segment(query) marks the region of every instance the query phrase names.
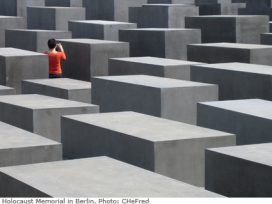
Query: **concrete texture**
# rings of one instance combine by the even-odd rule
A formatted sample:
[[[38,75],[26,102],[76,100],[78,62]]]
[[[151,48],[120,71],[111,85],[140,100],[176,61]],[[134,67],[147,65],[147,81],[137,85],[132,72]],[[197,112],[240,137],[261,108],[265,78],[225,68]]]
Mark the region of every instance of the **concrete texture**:
[[[47,55],[35,52],[12,48],[0,48],[0,84],[8,86],[15,88],[17,93],[21,93],[21,80],[27,79],[44,78],[48,78],[48,59]]]
[[[266,16],[249,16],[227,15],[216,15],[214,16],[209,16],[187,17],[185,18],[186,28],[196,28],[201,29],[202,43],[224,42],[243,43],[260,44],[260,34],[265,33],[269,31],[269,18]]]
[[[129,13],[129,7],[141,7],[142,5],[147,3],[147,0],[95,0],[83,0],[83,5],[86,9],[86,19],[91,20],[107,20],[114,21],[129,22],[128,11]]]
[[[264,33],[262,34],[261,35],[261,44],[272,45],[272,33]]]
[[[94,77],[92,81],[92,103],[100,105],[101,112],[120,111],[134,111],[160,117],[179,121],[194,124],[196,123],[196,103],[202,101],[215,101],[218,97],[218,89],[217,85],[199,83],[151,76],[141,75],[125,75],[121,76]]]
[[[237,62],[267,65],[272,65],[272,46],[255,44],[250,44],[228,43],[205,43],[207,44],[202,44],[188,45],[187,50],[188,48],[188,60],[200,62],[211,63],[216,63]]]
[[[5,86],[0,85],[0,95],[12,95],[16,94],[16,90],[13,88]]]
[[[94,113],[99,112],[99,107],[95,105],[83,103],[72,101],[40,95],[30,94],[32,95],[20,95],[0,96],[0,120],[7,123],[15,126],[43,136],[47,138],[60,142],[60,117],[63,115]]]
[[[187,60],[187,44],[201,43],[201,31],[198,29],[178,29],[156,28],[141,28],[143,29],[138,29],[120,30],[119,37],[120,41],[130,42],[130,56],[134,57],[141,56],[149,56],[165,58],[178,59]]]
[[[83,5],[83,0],[45,0],[45,6],[49,6],[64,7],[82,7]]]
[[[272,195],[271,189],[272,185],[271,170],[272,166],[271,157],[272,143],[265,144],[250,145],[210,149],[206,151],[206,189],[210,190],[229,197],[271,197]]]
[[[221,64],[216,64],[194,65],[191,68],[191,80],[194,81],[206,83],[210,83],[219,85],[219,100],[245,99],[254,98],[260,98],[268,100],[272,100],[272,66],[259,65],[242,63],[223,63]]]
[[[227,132],[235,134],[237,137],[237,145],[253,144],[271,142],[272,140],[271,132],[272,128],[272,102],[259,99],[246,99],[244,100],[223,101],[217,102],[207,102],[198,104],[197,119],[197,125],[204,127]]]
[[[91,103],[91,84],[92,83],[83,81],[75,80],[67,78],[59,78],[55,79],[46,79],[26,80],[22,81],[22,93],[25,94],[38,94],[50,96],[60,98],[76,101],[87,103]]]
[[[163,58],[149,57],[131,57],[127,58],[115,58],[109,59],[109,75],[137,75],[141,74],[146,75],[150,75],[176,79],[189,80],[191,79],[191,66],[200,64],[201,63],[179,60],[167,59]]]
[[[63,161],[46,163],[2,168],[0,170],[0,180],[5,181],[0,183],[0,196],[3,197],[99,197],[103,198],[116,197],[219,197],[219,195],[163,176],[151,172],[146,170],[123,163],[107,157],[98,157],[94,158]]]
[[[26,23],[24,19],[25,18],[20,17],[8,16],[0,16],[0,47],[5,47],[5,42],[6,38],[5,31],[7,29],[22,28],[26,28]],[[0,4],[1,5],[1,1]],[[1,10],[1,6],[0,7]]]
[[[0,167],[26,164],[46,162],[62,160],[62,145],[59,143],[29,132],[7,124],[0,121],[0,141],[1,139],[0,148]]]
[[[184,28],[185,26],[185,16],[198,16],[199,14],[199,8],[194,5],[182,4],[146,4],[142,6],[144,7],[138,7],[130,8],[129,13],[129,18],[130,22],[134,22],[137,23],[138,27],[141,28]]]
[[[10,29],[6,30],[6,41],[5,43],[6,47],[11,47],[38,52],[44,52],[48,50],[47,41],[52,38],[58,39],[62,38],[60,39],[72,38],[72,34],[70,32],[66,31],[47,30],[27,29]]]
[[[87,38],[96,39],[107,40],[118,41],[119,39],[119,30],[124,29],[138,28],[136,27],[138,26],[134,23],[130,23],[113,21],[93,20],[86,20],[84,21],[70,21],[69,24],[69,30],[73,32],[72,33],[73,38]]]
[[[129,44],[125,42],[107,41],[103,40],[85,39],[62,39],[58,41],[60,41],[65,49],[66,50],[67,60],[62,63],[64,77],[72,78],[80,80],[88,81],[89,82],[93,76],[108,75],[108,59],[116,57],[129,57]]]
[[[36,29],[55,30],[68,30],[68,21],[73,20],[85,20],[85,8],[75,7],[28,7],[27,10],[28,13],[27,18],[27,24],[29,29]]]
[[[216,131],[169,120],[154,117],[134,112],[116,112],[118,113],[88,114],[62,117],[61,128],[62,126],[62,142],[64,149],[64,157],[71,159],[106,155],[108,156],[131,164],[196,186],[204,186],[204,161],[205,163],[204,153],[206,148],[228,146],[233,146],[236,142],[235,136],[227,133]],[[77,132],[81,132],[80,136]]]

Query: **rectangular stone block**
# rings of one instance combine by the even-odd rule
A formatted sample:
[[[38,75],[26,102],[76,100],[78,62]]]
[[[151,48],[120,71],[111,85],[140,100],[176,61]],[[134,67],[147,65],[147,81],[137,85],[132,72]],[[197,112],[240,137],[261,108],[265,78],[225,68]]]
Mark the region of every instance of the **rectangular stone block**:
[[[238,14],[241,15],[264,15],[269,16],[270,20],[272,20],[272,8],[270,7],[258,7],[254,8],[240,8]]]
[[[272,21],[269,22],[269,26],[270,32],[269,30],[270,34],[272,31]]]
[[[134,22],[137,23],[138,27],[141,28],[184,28],[185,26],[185,16],[198,16],[199,14],[199,9],[197,6],[188,4],[146,4],[141,7],[131,8],[130,9],[129,16],[130,22]]]
[[[83,7],[83,3],[82,1],[84,0],[45,0],[45,6],[63,7]]]
[[[0,84],[8,86],[15,88],[17,93],[21,93],[21,81],[24,79],[47,78],[48,78],[48,59],[47,55],[40,53],[23,50],[19,49],[11,48],[0,48]]]
[[[16,90],[13,88],[5,86],[0,85],[0,95],[12,95],[16,94]]]
[[[271,0],[257,0],[259,1],[253,0],[245,0],[246,4],[246,7],[249,8],[256,8],[254,9],[259,8],[266,8],[270,7],[271,9],[272,3],[271,5]]]
[[[27,10],[28,14],[27,15],[27,24],[29,29],[36,29],[55,30],[68,30],[68,21],[73,20],[85,20],[85,8],[75,7],[28,7]]]
[[[114,21],[93,20],[86,20],[84,21],[70,21],[69,24],[69,30],[73,32],[72,33],[73,38],[87,38],[96,39],[107,40],[118,41],[119,39],[119,31],[120,29],[124,29],[137,28],[137,24],[133,23],[120,22]]]
[[[197,125],[204,127],[224,131],[235,134],[237,138],[237,145],[253,144],[271,142],[272,140],[271,132],[272,128],[272,102],[259,99],[247,99],[243,100],[224,101],[212,102],[198,103],[197,120]]]
[[[186,17],[185,20],[186,28],[196,28],[201,29],[202,43],[225,42],[241,43],[245,43],[260,44],[260,34],[265,33],[269,31],[269,18],[266,16],[250,16],[228,15],[215,15],[211,16],[204,16]]]
[[[52,38],[59,39],[61,39],[72,38],[72,34],[70,32],[66,31],[45,30],[29,29],[10,29],[6,30],[6,41],[5,43],[6,47],[12,47],[27,50],[39,52],[44,52],[48,50],[47,41]]]
[[[272,185],[271,171],[272,165],[271,161],[272,143],[268,143],[266,144],[262,144],[248,145],[233,147],[216,148],[207,150],[206,153],[206,176],[205,189],[230,197],[271,197],[272,195],[271,189]]]
[[[122,76],[94,77],[92,83],[92,103],[100,105],[101,112],[133,111],[155,116],[179,121],[194,124],[196,123],[196,103],[202,101],[213,101],[218,99],[218,89],[217,85],[208,84],[179,80],[143,75],[124,75]]]
[[[189,80],[191,79],[191,66],[200,64],[200,63],[188,61],[168,59],[163,58],[149,57],[131,57],[127,58],[115,58],[109,59],[109,74],[112,75],[140,75],[138,74],[157,76],[176,79]]]
[[[194,81],[206,83],[210,83],[219,85],[219,100],[243,99],[256,98],[260,98],[270,100],[272,100],[272,66],[259,65],[242,63],[223,63],[221,64],[215,64],[193,65],[191,68],[191,80]]]
[[[29,95],[20,95],[0,96],[0,120],[7,123],[15,126],[43,136],[47,138],[52,139],[56,141],[60,141],[60,117],[63,115],[80,114],[91,113],[95,113],[99,112],[99,107],[95,105],[66,100],[42,95],[31,94]]]
[[[71,159],[106,155],[108,156],[157,173],[197,186],[204,186],[204,161],[205,163],[204,153],[206,148],[228,146],[234,146],[236,140],[235,136],[227,133],[216,131],[169,120],[154,117],[134,112],[116,112],[118,113],[88,114],[62,117],[61,128],[62,126],[62,142],[64,149],[64,156]],[[80,136],[77,132],[81,132]]]
[[[255,44],[250,44],[228,43],[205,43],[207,44],[202,44],[188,45],[187,50],[188,48],[188,60],[199,62],[210,63],[217,63],[236,62],[267,65],[272,65],[272,46]]]
[[[0,196],[3,197],[99,197],[103,198],[108,197],[183,197],[220,197],[219,195],[191,185],[171,179],[137,167],[132,166],[122,162],[106,157],[91,158],[44,163],[10,167],[5,167],[0,169]],[[147,202],[149,200],[143,199]]]
[[[58,41],[60,41],[65,49],[67,56],[67,60],[62,63],[63,69],[63,73],[64,77],[72,78],[80,80],[90,81],[91,77],[95,76],[108,75],[108,59],[116,57],[129,57],[129,44],[125,42],[107,41],[103,40],[87,39],[62,39]]]
[[[7,124],[0,121],[0,138],[1,142],[0,147],[0,167],[19,165],[26,164],[46,162],[62,160],[62,145],[59,143],[29,132]],[[1,183],[3,182],[1,179]]]
[[[91,103],[91,84],[92,83],[83,81],[75,80],[67,78],[59,78],[55,79],[46,79],[26,80],[22,81],[22,93],[25,94],[38,94],[50,96],[60,98],[76,101],[87,103]]]
[[[120,41],[130,42],[130,56],[134,57],[143,56],[149,56],[165,58],[178,59],[187,60],[187,45],[201,42],[201,33],[199,29],[180,29],[158,28],[143,28],[139,29],[135,29],[121,30],[120,29],[119,36]]]
[[[26,23],[24,19],[25,18],[20,17],[8,16],[0,16],[0,47],[5,47],[5,42],[6,38],[5,31],[7,29],[22,28],[26,28]],[[0,4],[1,5],[1,1]],[[1,10],[1,6],[0,7]]]
[[[147,3],[150,4],[161,4],[159,3],[164,4],[194,4],[195,2],[195,0],[147,0]]]
[[[272,45],[272,33],[264,33],[262,34],[261,35],[261,44]]]

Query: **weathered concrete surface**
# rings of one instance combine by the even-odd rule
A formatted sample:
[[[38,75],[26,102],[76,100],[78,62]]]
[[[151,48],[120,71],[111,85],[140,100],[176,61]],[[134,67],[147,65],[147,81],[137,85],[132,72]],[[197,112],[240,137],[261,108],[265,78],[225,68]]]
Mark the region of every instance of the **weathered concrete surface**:
[[[259,99],[247,99],[243,100],[225,101],[198,103],[197,120],[197,125],[209,128],[227,132],[235,134],[237,137],[237,145],[253,144],[271,142],[272,140],[271,132],[272,128],[272,102]]]
[[[95,113],[99,112],[99,107],[95,105],[66,100],[42,95],[31,94],[29,95],[20,95],[0,96],[0,120],[7,123],[15,126],[43,136],[56,141],[60,141],[60,117],[63,115],[79,114],[90,113]]]
[[[91,83],[89,82],[82,81],[66,78],[59,78],[55,79],[46,79],[26,80],[22,81],[22,93],[25,94],[38,94],[50,96],[60,98],[77,101],[87,103],[91,103]]]
[[[121,76],[94,77],[92,81],[92,103],[100,105],[101,112],[134,111],[160,117],[179,121],[192,124],[196,124],[196,103],[202,101],[215,101],[218,97],[218,89],[217,85],[199,83],[187,81],[164,78],[160,77],[141,75],[125,75]]]
[[[272,185],[271,171],[272,165],[271,161],[272,143],[265,144],[261,144],[249,145],[233,147],[229,147],[210,149],[206,151],[206,183],[205,185],[206,189],[210,190],[229,197],[271,197],[272,195],[271,189]]]
[[[272,65],[272,46],[255,44],[250,44],[228,43],[205,43],[207,44],[202,44],[188,45],[188,60],[207,63],[216,63],[237,62],[257,64],[268,65]]]
[[[272,33],[264,33],[262,34],[261,35],[261,44],[272,45]]]
[[[136,27],[138,26],[134,23],[121,22],[113,21],[93,20],[87,20],[83,21],[70,21],[69,24],[69,29],[72,33],[73,38],[87,38],[96,39],[107,40],[118,41],[119,39],[119,30],[124,29],[138,28]]]
[[[40,53],[23,50],[19,49],[11,48],[0,48],[0,84],[8,86],[15,88],[17,93],[21,93],[21,80],[27,79],[44,78],[48,78],[48,59],[47,55]]]
[[[48,162],[53,161],[62,160],[62,145],[59,143],[29,132],[7,124],[0,121],[0,141],[1,139],[0,148],[0,167],[26,164],[35,163]]]
[[[29,165],[0,168],[0,180],[5,182],[0,182],[0,196],[3,197],[219,197],[219,195],[160,175],[151,172],[107,157],[98,157],[94,158],[45,163]]]
[[[82,7],[83,5],[83,0],[45,0],[45,6],[49,6],[64,7]]]
[[[153,57],[131,57],[127,58],[115,58],[109,59],[109,75],[137,75],[141,74],[146,75],[150,75],[176,79],[189,80],[191,79],[191,66],[201,64],[196,62],[169,59]]]
[[[216,131],[169,120],[154,117],[134,112],[116,112],[118,113],[88,114],[62,117],[62,143],[64,147],[64,157],[72,159],[77,158],[107,155],[108,156],[172,178],[197,186],[204,186],[204,150],[211,147],[232,146],[236,144],[236,140],[235,136],[227,133]],[[80,136],[77,132],[81,132]]]
[[[0,95],[12,95],[16,94],[16,90],[13,88],[5,86],[0,85]]]
[[[27,29],[9,29],[7,30],[6,31],[6,41],[5,43],[6,47],[11,47],[23,49],[33,51],[40,52],[44,52],[49,49],[48,48],[47,43],[48,39],[54,38],[57,39],[61,39],[72,38],[72,34],[70,32],[66,31],[47,30]]]
[[[139,29],[120,30],[119,37],[120,41],[130,42],[130,56],[134,57],[141,56],[149,56],[165,58],[178,59],[187,60],[187,45],[201,42],[201,31],[198,29],[179,29],[157,28],[143,28]]]
[[[95,76],[108,75],[108,59],[116,57],[129,57],[129,44],[125,42],[107,41],[103,40],[87,39],[62,39],[58,41],[60,41],[65,48],[67,57],[67,60],[62,63],[63,69],[63,73],[64,77],[72,78],[80,80],[89,81],[91,80],[91,77]]]

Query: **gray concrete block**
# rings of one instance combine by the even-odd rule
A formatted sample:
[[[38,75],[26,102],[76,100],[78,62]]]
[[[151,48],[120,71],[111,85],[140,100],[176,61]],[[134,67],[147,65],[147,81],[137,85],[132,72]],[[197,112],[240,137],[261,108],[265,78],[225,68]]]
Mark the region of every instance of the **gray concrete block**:
[[[85,39],[62,39],[58,41],[60,41],[66,50],[67,60],[62,63],[64,77],[72,78],[80,80],[90,81],[91,77],[95,76],[108,75],[108,59],[116,57],[129,57],[129,44],[125,42],[107,41],[103,40]]]
[[[26,23],[24,19],[25,18],[20,17],[8,16],[0,16],[0,47],[5,47],[5,42],[6,38],[5,31],[7,29],[22,28],[26,28]],[[1,9],[1,5],[0,7]]]
[[[66,31],[45,30],[27,29],[9,29],[5,31],[6,35],[6,41],[5,43],[6,47],[12,47],[27,50],[38,52],[44,52],[48,50],[47,41],[52,38],[58,39],[62,38],[60,39],[72,38],[72,34],[70,32]]]
[[[196,28],[201,29],[202,43],[224,42],[243,43],[260,44],[260,34],[265,33],[269,31],[269,20],[268,16],[250,16],[228,15],[215,15],[209,16],[187,17],[185,18],[186,28]]]
[[[83,0],[83,5],[86,9],[86,19],[91,20],[104,20],[115,21],[128,22],[129,20],[129,7],[141,7],[142,5],[147,3],[147,0],[96,0]]]
[[[179,121],[194,124],[196,123],[196,103],[202,101],[215,101],[218,97],[218,89],[217,85],[199,83],[151,76],[141,75],[125,75],[121,76],[95,77],[92,82],[92,103],[100,105],[101,112],[134,111],[155,116]]]
[[[264,33],[262,34],[261,35],[261,44],[272,45],[272,33]]]
[[[73,20],[84,20],[85,18],[85,8],[75,7],[28,7],[27,10],[28,14],[27,15],[27,24],[29,29],[36,29],[55,30],[68,30],[68,21]]]
[[[272,8],[268,7],[258,7],[254,8],[240,8],[238,14],[241,15],[266,15],[270,17],[270,20],[272,20]]]
[[[161,4],[159,3],[164,4],[195,4],[195,0],[147,0],[147,3],[150,4]]]
[[[249,8],[255,8],[253,9],[260,8],[271,8],[272,4],[271,5],[271,0],[257,0],[259,1],[253,0],[245,0],[246,4],[246,7]]]
[[[269,24],[269,32],[272,32],[272,21],[270,21]]]
[[[129,18],[130,22],[134,22],[137,23],[138,27],[141,28],[184,28],[185,26],[185,16],[198,16],[199,14],[199,9],[198,7],[194,5],[182,4],[146,4],[142,6],[144,7],[136,8],[130,8],[130,14]]]
[[[47,55],[35,52],[12,48],[0,48],[0,84],[8,86],[15,88],[17,93],[21,93],[21,80],[26,79],[44,78],[48,78],[48,59]]]
[[[187,44],[201,43],[201,31],[198,29],[179,29],[157,28],[143,28],[139,29],[119,30],[119,40],[131,43],[130,44],[130,56],[134,57],[141,56],[149,56],[165,58],[178,59],[187,60]]]
[[[265,144],[250,145],[210,149],[206,151],[206,179],[205,188],[223,195],[230,197],[271,197],[272,195],[271,189],[272,185],[271,170],[272,166],[271,159],[272,142]]]
[[[11,167],[4,167],[0,169],[0,196],[3,197],[99,197],[103,198],[120,197],[177,197],[220,197],[219,195],[166,177],[107,157],[92,158],[43,163],[39,164],[26,165]],[[143,199],[147,202],[149,200]]]
[[[39,95],[31,94],[33,95],[20,95],[0,96],[0,120],[7,123],[15,126],[43,136],[47,138],[52,139],[56,141],[60,141],[60,117],[63,115],[80,114],[91,113],[95,113],[99,112],[99,107],[95,105],[66,100],[47,96]]]
[[[64,7],[82,7],[83,5],[83,0],[45,0],[45,6],[49,6]]]
[[[61,144],[38,135],[29,132],[7,124],[0,121],[0,138],[1,142],[0,147],[0,167],[19,165],[26,164],[46,162],[62,160],[62,146]]]
[[[87,103],[91,103],[91,84],[92,83],[83,81],[75,80],[67,78],[59,78],[55,79],[44,79],[26,80],[22,81],[22,93],[25,94],[38,94],[50,96],[60,98],[76,101]]]
[[[235,136],[227,133],[216,131],[169,120],[154,117],[134,112],[116,112],[118,113],[88,114],[62,117],[61,128],[62,126],[62,142],[64,149],[64,156],[71,159],[105,155],[160,174],[197,186],[204,186],[204,164],[205,160],[204,153],[206,148],[228,146],[233,146],[236,142]],[[80,130],[81,134],[77,134]]]
[[[86,20],[84,21],[70,21],[69,24],[69,29],[72,33],[73,38],[88,38],[106,40],[118,41],[119,39],[119,30],[124,29],[138,28],[136,27],[138,26],[134,23],[121,22],[113,21],[93,20]]]
[[[205,43],[207,44],[202,44],[188,45],[187,50],[188,48],[188,60],[199,62],[210,63],[216,63],[237,62],[257,64],[268,65],[272,65],[272,46],[255,44],[250,44],[228,43]]]
[[[109,74],[112,75],[141,75],[139,74],[157,76],[176,79],[189,80],[191,79],[191,66],[200,64],[200,63],[188,61],[168,59],[163,58],[149,57],[131,57],[127,58],[115,58],[109,59]]]
[[[12,95],[16,94],[16,90],[13,88],[5,86],[0,85],[0,95]]]
[[[272,106],[272,102],[259,99],[246,99],[244,100],[223,101],[217,102],[207,102],[198,104],[197,119],[197,124],[200,126],[222,131],[224,131],[235,134],[237,137],[237,145],[253,144],[271,142],[272,140],[271,132],[272,128],[272,112],[271,114]]]
[[[270,100],[272,100],[272,66],[259,65],[242,63],[223,63],[221,64],[216,64],[194,65],[191,68],[191,80],[194,81],[206,83],[210,83],[219,85],[219,100],[245,99],[254,98],[260,98]]]

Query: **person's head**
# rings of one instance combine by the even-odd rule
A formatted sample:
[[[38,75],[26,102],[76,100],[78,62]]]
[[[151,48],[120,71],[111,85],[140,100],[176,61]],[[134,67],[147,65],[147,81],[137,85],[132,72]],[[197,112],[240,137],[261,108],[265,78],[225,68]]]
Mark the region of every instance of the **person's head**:
[[[57,44],[57,41],[54,39],[49,39],[48,41],[48,45],[49,49],[52,49],[56,48]]]

